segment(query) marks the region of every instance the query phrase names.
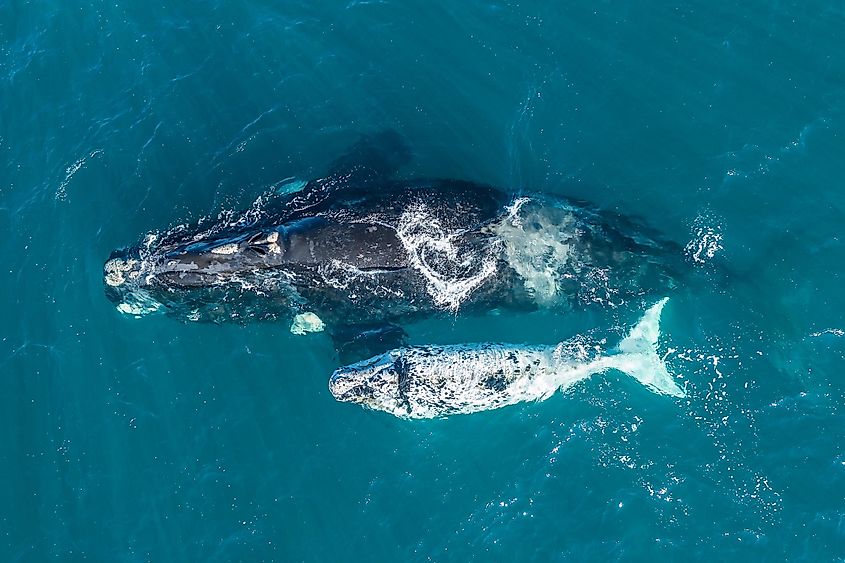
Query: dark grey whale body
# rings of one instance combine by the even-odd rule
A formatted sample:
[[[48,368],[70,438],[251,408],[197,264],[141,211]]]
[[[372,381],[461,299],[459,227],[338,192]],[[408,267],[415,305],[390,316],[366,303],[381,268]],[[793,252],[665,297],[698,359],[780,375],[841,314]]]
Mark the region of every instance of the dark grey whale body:
[[[384,336],[383,327],[425,315],[499,309],[570,308],[591,303],[620,304],[634,297],[662,293],[674,284],[678,246],[661,240],[646,227],[618,215],[598,210],[588,204],[546,195],[515,197],[489,186],[458,180],[444,179],[400,181],[389,178],[396,167],[375,158],[384,153],[364,151],[376,164],[337,166],[327,178],[310,182],[291,194],[267,193],[247,212],[147,235],[139,245],[113,253],[104,268],[107,295],[123,313],[138,316],[158,310],[186,320],[215,322],[293,319],[292,332],[302,319],[312,322],[304,330],[319,330],[324,324],[340,343],[373,334]]]

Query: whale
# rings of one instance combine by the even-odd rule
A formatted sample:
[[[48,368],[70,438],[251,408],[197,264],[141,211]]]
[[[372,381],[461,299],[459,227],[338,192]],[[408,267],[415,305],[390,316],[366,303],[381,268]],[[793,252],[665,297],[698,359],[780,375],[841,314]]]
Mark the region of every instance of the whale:
[[[364,137],[330,167],[325,177],[307,181],[290,179],[263,193],[248,209],[144,234],[137,243],[113,252],[103,266],[104,292],[120,313],[137,318],[160,312],[184,321],[224,323],[229,322],[277,321],[286,323],[294,336],[328,330],[343,358],[363,357],[404,344],[406,323],[433,315],[484,314],[506,310],[530,311],[548,307],[564,311],[595,305],[613,307],[671,290],[678,283],[681,248],[645,223],[582,201],[543,193],[514,193],[474,181],[445,178],[396,178],[411,156],[396,133],[385,132]]]
[[[553,346],[528,346],[490,343],[402,347],[338,369],[330,377],[329,390],[338,401],[352,403],[407,419],[441,418],[501,408],[523,402],[546,400],[560,390],[565,390],[593,375],[613,370],[625,373],[655,393],[677,398],[684,397],[685,393],[669,372],[658,352],[660,316],[667,299],[665,297],[649,308],[638,322],[614,349],[604,351],[600,342],[578,336]]]

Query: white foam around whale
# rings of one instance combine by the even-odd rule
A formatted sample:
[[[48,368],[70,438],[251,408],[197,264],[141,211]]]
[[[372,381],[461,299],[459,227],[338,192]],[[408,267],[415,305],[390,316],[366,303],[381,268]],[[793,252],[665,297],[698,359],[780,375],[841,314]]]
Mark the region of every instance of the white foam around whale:
[[[576,232],[576,218],[572,211],[562,207],[550,207],[536,204],[529,198],[518,198],[508,209],[508,213],[502,221],[493,226],[493,232],[503,241],[505,257],[508,263],[522,278],[526,287],[532,294],[537,303],[541,305],[553,305],[559,302],[563,277],[572,269],[570,265],[574,260],[575,246],[572,241]]]
[[[695,219],[693,226],[693,235],[690,241],[685,246],[684,251],[687,257],[694,263],[698,265],[702,265],[710,261],[719,252],[723,249],[723,236],[721,230],[721,226],[705,215],[701,215]]]
[[[397,235],[407,253],[410,266],[419,272],[425,278],[427,291],[437,306],[456,312],[467,298],[489,278],[496,272],[496,243],[492,244],[479,252],[462,247],[458,242],[463,232],[445,229],[437,217],[421,202],[409,207],[400,218],[396,230]]]

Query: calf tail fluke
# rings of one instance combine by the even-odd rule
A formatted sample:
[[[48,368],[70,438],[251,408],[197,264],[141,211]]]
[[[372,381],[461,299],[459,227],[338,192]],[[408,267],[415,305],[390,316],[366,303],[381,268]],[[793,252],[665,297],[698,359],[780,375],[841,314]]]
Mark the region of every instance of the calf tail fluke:
[[[667,368],[663,360],[658,354],[657,349],[661,312],[668,298],[663,298],[647,310],[639,321],[619,344],[618,349],[620,353],[617,357],[618,363],[615,367],[628,374],[653,391],[662,394],[678,397],[684,397],[685,393],[677,384]]]

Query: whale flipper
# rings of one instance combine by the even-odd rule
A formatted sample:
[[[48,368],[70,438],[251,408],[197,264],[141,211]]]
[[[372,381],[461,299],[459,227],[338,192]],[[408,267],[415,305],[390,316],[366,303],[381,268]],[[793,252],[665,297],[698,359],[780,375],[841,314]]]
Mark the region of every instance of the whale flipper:
[[[396,130],[387,129],[375,133],[363,135],[342,155],[329,166],[329,178],[334,179],[341,184],[358,184],[376,181],[388,180],[411,161],[411,150],[404,138]]]
[[[322,204],[339,191],[354,190],[365,192],[370,188],[387,182],[403,166],[411,161],[411,151],[407,143],[399,133],[388,129],[375,133],[363,135],[329,166],[327,177],[305,183],[294,183],[291,190],[285,189],[275,190],[274,195],[283,195],[285,212],[291,216],[295,216]]]
[[[382,323],[380,324],[366,324],[344,325],[336,327],[331,331],[331,336],[334,342],[341,363],[350,363],[380,354],[392,349],[398,348],[407,344],[407,334],[400,326],[390,323]]]

